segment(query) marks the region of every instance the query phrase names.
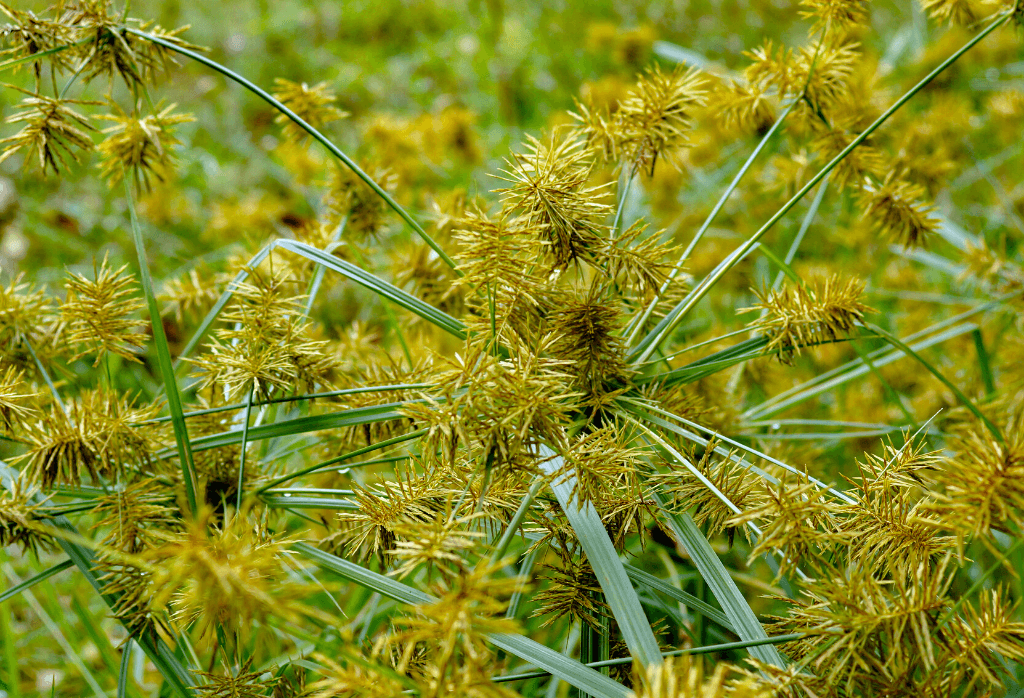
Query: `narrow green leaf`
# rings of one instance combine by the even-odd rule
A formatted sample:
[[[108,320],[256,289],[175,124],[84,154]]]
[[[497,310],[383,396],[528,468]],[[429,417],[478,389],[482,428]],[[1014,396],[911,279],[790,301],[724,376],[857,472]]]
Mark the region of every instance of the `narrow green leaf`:
[[[465,325],[458,320],[406,292],[348,262],[315,247],[294,240],[282,240],[277,243],[280,248],[288,250],[341,274],[388,300],[412,312],[460,339],[465,339]]]
[[[137,251],[141,278],[150,316],[158,363],[162,377],[172,422],[187,501],[192,515],[197,512],[196,480],[192,452],[169,348],[154,290],[146,257],[142,233],[138,221],[133,196],[130,189],[129,178],[125,177],[124,182],[133,238]]]
[[[855,503],[848,495],[801,471],[793,466],[716,431],[662,409],[654,404],[644,404],[628,398],[621,402],[634,415],[702,446],[707,446],[709,441],[695,433],[681,428],[674,424],[646,411],[647,410],[677,421],[692,428],[706,433],[720,441],[807,479],[819,487],[826,490],[849,504]],[[778,481],[771,475],[736,456],[722,446],[716,446],[715,452],[741,466],[753,471],[761,477],[773,483]],[[758,434],[758,438],[765,438],[764,434]],[[899,428],[893,428],[886,431],[893,431]]]
[[[268,507],[275,508],[318,509],[343,510],[358,510],[359,506],[351,500],[323,497],[308,497],[281,495],[264,495],[260,498]]]
[[[784,262],[791,265],[808,230],[818,211],[823,200],[828,186],[829,176],[826,176],[819,187],[811,204],[801,223],[801,225],[788,250]],[[784,274],[781,271],[776,277],[771,288],[777,291],[781,286]]]
[[[502,634],[491,634],[488,639],[495,646],[532,664],[584,691],[600,698],[627,698],[629,691],[623,686],[594,670],[534,641],[520,635]],[[292,546],[293,550],[322,568],[333,572],[348,580],[398,602],[410,605],[436,603],[436,598],[419,590],[304,543],[297,543]]]
[[[366,385],[355,388],[300,394],[255,401],[251,405],[256,407],[309,400],[375,392],[386,392],[402,390],[414,390],[427,389],[433,386],[428,383],[414,383],[408,384]],[[244,409],[247,404],[243,402],[224,405],[182,413],[186,420],[194,417]],[[150,424],[170,421],[171,417],[158,417],[139,423],[142,424]]]
[[[408,401],[348,409],[319,415],[310,415],[249,428],[245,439],[250,442],[285,436],[289,436],[343,427],[388,421],[406,418],[399,410],[403,406],[417,401]],[[192,441],[192,450],[199,451],[237,444],[242,441],[242,429],[198,437]]]
[[[123,26],[122,30],[130,33],[186,56],[195,61],[212,69],[239,84],[258,96],[290,119],[326,148],[379,196],[435,251],[448,266],[460,273],[448,255],[404,209],[348,156],[333,143],[294,112],[267,92],[250,81],[226,67],[208,58],[165,39],[152,35],[133,27]]]
[[[355,450],[285,475],[273,480],[256,490],[257,496],[279,485],[305,475],[316,472],[376,450],[416,439],[428,433],[428,429],[424,428],[419,430],[360,448]],[[395,458],[382,458],[358,463],[351,467],[375,464],[385,462],[394,462]]]
[[[673,586],[653,575],[629,564],[624,564],[625,571],[633,581],[648,587],[686,605],[687,607],[732,632],[736,632],[734,626],[724,613],[696,597]]]
[[[36,584],[74,566],[74,562],[69,559],[57,564],[38,574],[4,591],[0,596],[0,603],[1,603],[15,596],[24,590],[30,588]]]
[[[761,336],[745,340],[725,349],[716,352],[684,366],[669,371],[641,377],[636,383],[643,385],[657,382],[667,386],[683,383],[691,383],[725,369],[764,354],[763,349],[768,345],[768,338]]]
[[[909,346],[887,331],[871,323],[865,323],[865,327],[877,333],[896,348],[914,359],[923,366],[948,388],[950,389],[962,404],[983,422],[999,443],[1004,443],[1004,439],[1000,431],[960,389],[951,382],[929,362],[924,359]]]
[[[127,689],[129,674],[130,662],[133,645],[133,640],[130,636],[124,644],[120,664],[117,688],[117,698],[125,698],[127,695]]]
[[[787,263],[780,258],[767,246],[760,243],[757,247],[766,257],[780,269],[781,273],[785,274],[791,281],[801,287],[806,287],[805,283]]]
[[[519,507],[506,527],[491,556],[491,563],[497,563],[502,559],[537,494],[544,484],[543,480],[538,479],[532,484],[523,498]]]
[[[242,507],[244,480],[246,452],[248,444],[247,442],[250,425],[252,404],[256,385],[252,385],[247,394],[245,411],[243,418],[241,441],[239,455],[239,469],[236,493],[237,497],[236,502],[236,509],[240,512]]]
[[[798,640],[806,636],[795,633],[765,638],[761,640],[732,642],[670,651],[661,653],[663,657],[687,655],[697,655],[724,652],[758,646],[778,644]],[[549,672],[534,671],[496,677],[492,678],[493,682],[500,683],[524,680],[546,676]],[[632,658],[616,658],[590,663],[585,665],[594,668],[599,668],[627,664],[631,662]]]
[[[660,649],[640,602],[599,515],[590,502],[585,502],[581,508],[574,494],[576,479],[573,472],[559,474],[563,468],[563,459],[548,447],[542,446],[540,450],[542,460],[540,467],[549,476],[558,476],[550,486],[583,548],[632,656],[644,666],[660,663]]]
[[[694,564],[718,601],[740,638],[745,641],[763,641],[769,638],[725,567],[689,514],[677,515],[669,509],[660,493],[652,490],[651,495],[676,537],[689,553]],[[759,660],[780,667],[786,667],[786,662],[776,648],[769,646],[751,646],[750,653]]]
[[[991,365],[989,358],[980,329],[975,329],[972,333],[980,371],[983,384],[985,388],[987,397],[993,396],[996,392]]]
[[[75,42],[43,50],[32,53],[0,63],[0,72],[26,63],[40,61],[43,57],[61,52],[71,48],[89,43],[95,40],[90,36]]]

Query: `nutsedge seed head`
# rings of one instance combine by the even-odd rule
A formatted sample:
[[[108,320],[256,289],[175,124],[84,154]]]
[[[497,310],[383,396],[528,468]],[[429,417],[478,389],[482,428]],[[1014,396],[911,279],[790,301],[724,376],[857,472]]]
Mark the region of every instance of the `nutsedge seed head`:
[[[96,118],[115,122],[115,125],[102,130],[108,137],[97,146],[102,159],[99,166],[110,187],[120,183],[126,170],[131,172],[137,186],[143,185],[147,191],[151,188],[151,175],[163,183],[174,165],[174,156],[172,148],[182,143],[174,134],[173,127],[179,124],[194,121],[194,117],[187,114],[171,114],[177,105],[171,104],[157,113],[142,117],[136,112],[129,114],[116,105],[117,114],[100,115]]]
[[[66,404],[66,412],[53,403],[26,427],[24,437],[30,449],[23,457],[29,459],[32,477],[48,488],[58,483],[76,486],[83,484],[86,474],[94,479],[117,479],[132,465],[149,464],[159,442],[155,428],[143,423],[157,415],[156,405],[135,406],[130,398],[103,390],[86,391]]]
[[[803,347],[835,340],[848,334],[854,327],[863,322],[866,314],[875,311],[860,301],[865,286],[859,279],[849,279],[844,283],[836,276],[810,286],[785,287],[781,290],[754,291],[760,301],[752,307],[740,310],[741,313],[756,310],[765,311],[763,315],[751,324],[751,328],[762,332],[768,339],[767,351],[776,352],[781,361],[787,362]]]
[[[20,274],[4,286],[0,284],[0,361],[21,365],[19,359],[26,350],[24,345],[26,341],[36,343],[48,332],[47,326],[51,313],[51,304],[44,289],[37,289],[29,283],[23,282],[24,274]]]
[[[687,144],[687,132],[692,126],[696,111],[706,103],[706,81],[696,69],[685,70],[680,66],[667,74],[657,66],[647,70],[640,78],[635,87],[620,104],[616,116],[619,146],[627,162],[652,174],[659,156],[675,164],[674,152]]]
[[[864,217],[872,222],[876,230],[904,248],[911,249],[924,245],[929,237],[938,230],[939,220],[931,215],[934,207],[922,201],[924,194],[923,187],[899,179],[891,173],[878,188],[873,189],[865,188],[862,192],[862,200],[864,208]]]
[[[153,608],[169,607],[173,618],[182,628],[197,622],[200,635],[205,635],[219,625],[224,628],[229,638],[246,642],[254,623],[261,623],[271,616],[295,621],[305,610],[298,601],[309,591],[308,585],[291,580],[282,560],[286,542],[272,536],[258,519],[237,512],[220,522],[214,521],[211,510],[207,509],[186,524],[184,530],[167,536],[164,543],[147,551],[144,556],[155,565],[152,582]]]
[[[298,83],[276,77],[274,96],[299,117],[314,128],[318,129],[325,124],[348,117],[351,114],[333,106],[337,98],[324,81],[311,87],[305,83]],[[309,135],[306,131],[284,114],[278,114],[275,118],[275,123],[282,124],[286,138],[294,143],[307,140]]]
[[[588,186],[592,167],[589,151],[576,139],[552,136],[545,142],[528,135],[525,153],[515,154],[507,163],[503,179],[511,183],[510,187],[498,190],[506,212],[521,214],[528,228],[535,231],[542,241],[555,269],[563,269],[573,263],[592,260],[595,252],[603,243],[600,234],[603,219],[610,213],[610,206],[605,202],[606,186]]]
[[[950,445],[953,455],[944,459],[942,465],[933,471],[930,479],[934,485],[929,495],[931,500],[924,508],[936,513],[943,527],[955,532],[960,550],[969,538],[990,536],[990,529],[1005,531],[1021,530],[1024,523],[1024,412],[1018,412],[1009,422],[1004,432],[1005,442],[999,442],[987,429],[974,429]]]
[[[0,434],[7,433],[13,433],[13,429],[35,413],[35,409],[31,406],[30,401],[36,396],[36,392],[24,392],[23,374],[14,366],[8,366],[0,375]]]
[[[87,132],[97,130],[89,124],[87,117],[73,110],[69,105],[97,103],[53,98],[33,93],[13,85],[4,85],[30,95],[18,105],[22,110],[6,118],[5,123],[26,123],[21,132],[0,140],[4,150],[0,157],[1,163],[23,148],[28,151],[23,163],[27,166],[35,153],[44,176],[49,168],[55,175],[68,165],[66,157],[70,156],[76,163],[80,161],[76,150],[92,151],[95,145]]]
[[[37,557],[40,549],[49,550],[55,547],[54,539],[40,522],[46,518],[42,501],[33,501],[39,489],[23,478],[11,481],[7,489],[0,488],[0,549],[10,545],[19,545],[24,553],[31,553]]]
[[[131,317],[145,306],[143,301],[136,296],[136,283],[133,276],[124,274],[127,264],[115,270],[111,269],[106,255],[99,266],[94,263],[94,280],[69,271],[65,286],[68,295],[60,308],[60,322],[65,331],[67,344],[78,349],[73,358],[80,358],[90,353],[96,353],[95,367],[107,353],[112,353],[134,362],[141,362],[135,352],[145,345],[146,335],[136,330],[142,322]]]
[[[812,28],[812,33],[843,33],[863,24],[868,20],[867,0],[801,0],[800,4],[802,8],[800,15],[805,18],[814,18],[814,24]]]

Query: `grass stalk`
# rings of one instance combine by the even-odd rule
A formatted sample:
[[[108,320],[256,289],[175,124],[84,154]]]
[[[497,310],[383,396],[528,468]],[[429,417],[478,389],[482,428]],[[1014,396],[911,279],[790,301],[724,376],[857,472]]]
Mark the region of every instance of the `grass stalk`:
[[[347,155],[324,135],[302,119],[290,109],[263,89],[232,70],[200,54],[161,38],[128,26],[121,28],[127,32],[187,57],[217,72],[240,85],[262,99],[283,114],[306,132],[346,166],[379,196],[383,199],[442,260],[457,273],[461,275],[455,264],[439,245],[426,232],[394,199]]]
[[[815,186],[857,147],[921,90],[978,43],[1010,20],[1012,13],[1006,12],[998,16],[983,30],[967,42],[903,95],[816,174],[753,235],[737,248],[712,272],[695,287],[641,342],[631,349],[630,357],[639,362],[645,361],[674,329],[682,319],[739,260],[787,213]]]

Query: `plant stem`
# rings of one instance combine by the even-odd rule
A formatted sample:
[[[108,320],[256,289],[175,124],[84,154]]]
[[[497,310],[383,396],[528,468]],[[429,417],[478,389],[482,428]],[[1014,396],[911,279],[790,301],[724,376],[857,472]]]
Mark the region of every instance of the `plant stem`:
[[[246,404],[242,429],[242,437],[240,446],[239,467],[236,494],[236,511],[240,512],[243,498],[243,489],[247,440],[251,411],[253,398],[255,390],[255,384],[253,384],[247,394]]]
[[[629,333],[626,345],[632,345],[644,324],[649,318],[658,301],[683,268],[683,266],[695,247],[709,228],[731,195],[759,155],[784,122],[799,100],[798,99],[791,102],[760,141],[736,174],[711,211],[669,274],[666,280],[645,309],[638,317],[632,327],[627,327]]]
[[[177,45],[164,39],[130,27],[123,27],[123,30],[185,56],[212,69],[244,87],[264,100],[291,120],[326,148],[379,196],[424,240],[456,274],[462,277],[462,273],[444,251],[409,214],[381,187],[348,156],[320,132],[267,92],[247,79],[226,67],[195,52]]]
[[[632,350],[630,358],[640,362],[645,361],[691,309],[703,298],[724,274],[728,271],[802,198],[844,159],[907,102],[965,53],[1012,17],[1012,13],[1005,13],[943,62],[901,97],[859,135],[855,138],[767,221],[757,232],[737,248],[696,287]]]

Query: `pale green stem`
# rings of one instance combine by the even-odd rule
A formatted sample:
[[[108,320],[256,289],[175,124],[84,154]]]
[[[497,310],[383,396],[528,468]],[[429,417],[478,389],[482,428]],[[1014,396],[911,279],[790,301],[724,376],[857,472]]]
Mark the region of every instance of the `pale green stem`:
[[[638,172],[638,166],[634,164],[623,186],[620,196],[614,221],[609,235],[614,239],[619,230],[622,214],[628,197],[630,192],[631,186]]]
[[[41,362],[30,341],[25,336],[24,341],[26,347],[29,351],[37,368],[47,385],[55,401],[60,408],[64,415],[69,417],[68,411],[48,373]]]
[[[788,116],[799,100],[795,99],[790,103],[761,140],[736,174],[711,211],[669,274],[667,279],[645,309],[631,326],[627,328],[629,335],[626,343],[629,347],[635,342],[637,336],[649,318],[659,300],[681,271],[687,259],[722,209],[729,198],[760,154]]]
[[[496,545],[490,559],[492,564],[496,564],[504,557],[507,550],[540,489],[545,485],[545,479],[537,478],[530,487],[517,510],[508,524],[501,538]]]
[[[242,429],[242,437],[240,447],[239,468],[236,495],[236,510],[240,513],[242,504],[246,453],[247,447],[247,440],[252,404],[255,388],[255,383],[250,389],[247,394],[246,404]]]
[[[823,200],[828,184],[827,176],[816,193],[816,194],[788,251],[784,260],[786,266],[791,265],[802,242]],[[781,286],[785,273],[780,270],[775,279],[772,288],[773,291],[777,291]]]
[[[455,264],[445,252],[403,208],[347,155],[321,133],[273,96],[252,82],[224,66],[195,52],[176,45],[172,42],[129,27],[123,30],[188,57],[212,69],[244,87],[258,96],[286,116],[326,148],[379,196],[401,217],[440,258],[460,276],[462,272],[458,270]]]
[[[666,316],[632,352],[631,358],[639,352],[638,362],[645,361],[678,324],[688,311],[692,309],[729,270],[801,199],[844,159],[907,102],[965,53],[1012,17],[1009,12],[995,20],[986,28],[938,66],[899,99],[860,134],[855,138],[784,205],[752,236],[735,250],[678,305]]]

